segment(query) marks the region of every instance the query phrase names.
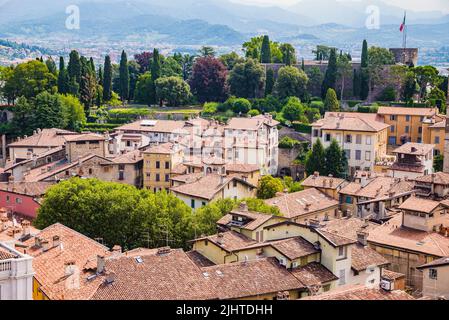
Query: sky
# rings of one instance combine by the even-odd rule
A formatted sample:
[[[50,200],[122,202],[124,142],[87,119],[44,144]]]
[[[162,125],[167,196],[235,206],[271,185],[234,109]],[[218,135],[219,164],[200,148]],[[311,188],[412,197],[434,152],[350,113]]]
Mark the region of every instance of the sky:
[[[398,6],[407,9],[417,11],[442,11],[449,14],[449,0],[383,0],[384,2]],[[232,1],[246,4],[269,5],[273,5],[286,6],[294,4],[301,1],[299,0],[232,0]],[[358,1],[356,0],[334,0],[337,1]],[[316,0],[316,2],[320,2],[320,0]]]

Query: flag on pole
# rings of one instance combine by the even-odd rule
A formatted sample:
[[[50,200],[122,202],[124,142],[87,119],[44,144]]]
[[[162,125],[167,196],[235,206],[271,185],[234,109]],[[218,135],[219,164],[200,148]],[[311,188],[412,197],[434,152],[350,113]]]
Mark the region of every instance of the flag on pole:
[[[402,23],[400,27],[400,32],[403,32],[405,28],[406,22],[406,11],[404,14],[404,18]]]

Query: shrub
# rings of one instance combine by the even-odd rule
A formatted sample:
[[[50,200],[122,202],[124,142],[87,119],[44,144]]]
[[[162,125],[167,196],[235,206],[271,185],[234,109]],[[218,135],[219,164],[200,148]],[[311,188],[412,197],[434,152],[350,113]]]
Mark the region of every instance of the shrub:
[[[253,117],[259,115],[260,113],[257,109],[253,109],[249,111],[248,114],[249,116]]]
[[[243,98],[239,98],[235,100],[232,106],[232,108],[233,112],[238,113],[246,114],[247,113],[251,110],[251,104],[247,99]]]
[[[212,114],[216,113],[218,109],[220,104],[215,102],[208,102],[210,103],[205,103],[203,107],[203,113],[208,114]]]
[[[289,137],[288,136],[284,136],[279,142],[279,148],[286,149],[291,149],[295,147],[295,146],[300,144],[300,141],[297,140]]]

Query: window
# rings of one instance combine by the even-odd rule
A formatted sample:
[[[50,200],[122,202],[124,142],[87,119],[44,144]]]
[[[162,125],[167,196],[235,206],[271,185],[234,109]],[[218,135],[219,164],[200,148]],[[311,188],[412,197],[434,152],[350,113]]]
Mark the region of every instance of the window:
[[[123,181],[124,179],[124,171],[119,171],[119,181]]]
[[[131,147],[132,145],[131,146],[131,141],[126,141],[126,145],[127,147]]]
[[[156,174],[156,180],[155,181],[159,182],[160,180],[160,174]]]
[[[91,168],[90,167],[88,171],[90,176],[91,175],[93,174],[93,169]]]
[[[395,126],[393,125],[391,126],[390,127],[390,132],[394,133],[395,131]]]
[[[206,206],[206,202],[202,202],[202,206]]]
[[[326,134],[325,137],[325,141],[327,142],[331,141],[331,134]]]
[[[146,175],[149,179],[151,175],[152,174],[147,172]]]
[[[8,194],[6,197],[6,202],[9,203],[10,201],[10,197]]]
[[[319,135],[319,130],[315,129],[313,131],[313,135],[314,137],[318,137]]]
[[[409,126],[405,126],[405,133],[409,133],[410,131],[410,130]]]
[[[365,154],[365,160],[367,161],[371,161],[371,152],[370,151],[366,151]]]
[[[345,199],[345,203],[348,204],[352,204],[353,202],[353,198],[350,196],[346,196]]]
[[[159,169],[160,169],[160,161],[156,161],[156,168]]]
[[[396,137],[389,137],[388,142],[389,145],[396,145]]]
[[[429,278],[435,280],[437,280],[438,272],[437,274],[437,269],[435,269],[431,268],[430,270],[429,268]]]
[[[366,136],[366,143],[367,145],[371,145],[372,144],[372,140],[371,136]]]
[[[234,188],[237,187],[237,182],[235,179],[233,182],[233,186]]]
[[[421,135],[423,131],[423,129],[424,128],[420,127],[419,126],[418,131]]]
[[[170,167],[170,163],[171,162],[167,161],[165,163],[165,169],[169,169]]]
[[[165,182],[169,182],[170,176],[169,178],[169,174],[165,174]]]
[[[439,144],[440,142],[440,137],[436,136],[434,142],[435,140],[435,144]]]
[[[410,115],[406,115],[405,118],[408,123],[410,120]]]
[[[347,149],[345,149],[346,157],[348,160],[351,159],[351,150]]]
[[[358,135],[360,134],[356,135],[356,144],[361,144],[362,142],[362,135]]]
[[[195,207],[195,200],[193,199],[191,199],[191,208],[194,209]]]
[[[395,121],[396,120],[396,116],[394,115],[390,115],[390,119],[391,121]]]
[[[345,250],[346,248],[342,246],[343,247],[339,247],[338,250],[338,256],[339,258],[346,257],[346,250]]]
[[[352,143],[352,135],[346,135],[346,143]]]
[[[342,285],[346,284],[345,276],[346,276],[344,268],[343,270],[340,270],[339,273],[339,285]]]
[[[22,199],[20,198],[16,198],[15,200],[16,204],[21,204],[22,203]]]
[[[297,262],[293,262],[292,264],[292,268],[297,268],[298,267],[298,263]]]
[[[356,160],[361,160],[361,150],[356,150]]]

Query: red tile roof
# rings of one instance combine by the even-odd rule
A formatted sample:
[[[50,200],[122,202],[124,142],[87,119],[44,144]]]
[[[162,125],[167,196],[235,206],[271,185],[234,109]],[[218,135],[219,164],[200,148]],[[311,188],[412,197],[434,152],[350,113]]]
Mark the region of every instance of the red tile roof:
[[[300,300],[416,300],[411,296],[406,293],[406,292],[398,290],[389,292],[379,288],[369,288],[362,285],[352,286],[346,286],[315,296],[309,296]]]

